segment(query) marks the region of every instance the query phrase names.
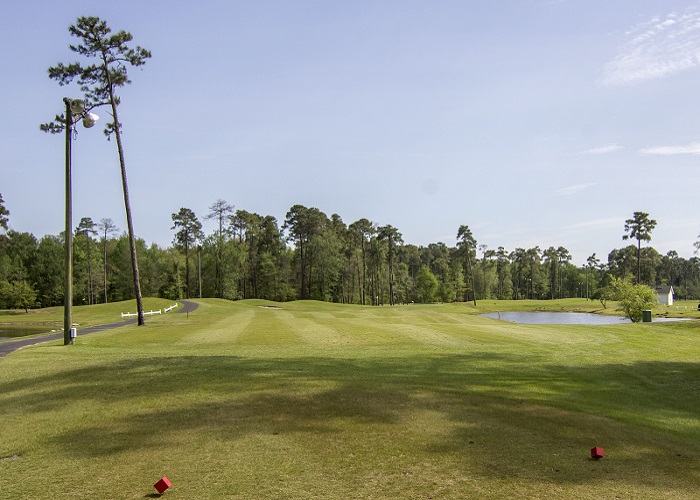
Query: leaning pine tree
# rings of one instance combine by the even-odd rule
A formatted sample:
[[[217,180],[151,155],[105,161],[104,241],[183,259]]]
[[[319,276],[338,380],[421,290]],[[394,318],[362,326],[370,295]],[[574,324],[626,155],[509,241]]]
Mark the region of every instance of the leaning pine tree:
[[[118,117],[118,107],[120,100],[116,93],[116,89],[130,83],[127,72],[127,66],[141,67],[151,55],[149,51],[138,46],[131,48],[126,44],[134,39],[131,34],[123,31],[113,34],[105,22],[96,17],[79,17],[75,25],[69,27],[70,34],[82,42],[78,45],[70,45],[70,50],[89,59],[96,59],[95,64],[83,65],[77,62],[66,65],[61,63],[48,69],[50,79],[56,80],[62,86],[67,85],[76,80],[84,96],[86,112],[98,106],[110,106],[113,120],[107,124],[104,132],[108,139],[114,134],[116,141],[121,172],[124,198],[130,246],[134,284],[138,313],[138,325],[144,325],[144,316],[135,242],[121,133],[121,124]],[[41,126],[43,130],[51,132],[61,132],[65,122],[64,116],[57,116],[53,123]]]

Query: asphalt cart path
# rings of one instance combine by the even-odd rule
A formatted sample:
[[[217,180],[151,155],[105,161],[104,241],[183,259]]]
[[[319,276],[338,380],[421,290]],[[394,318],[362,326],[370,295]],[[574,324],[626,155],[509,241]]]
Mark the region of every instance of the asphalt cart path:
[[[55,333],[0,342],[0,358],[1,358],[21,348],[49,341],[63,339],[63,331]],[[116,328],[136,323],[137,320],[134,318],[108,324],[89,327],[79,330],[79,335],[81,336],[92,333]],[[198,304],[186,300],[182,300],[183,307],[178,310],[179,313],[190,313],[197,309]]]
[[[178,313],[190,313],[197,309],[198,305],[197,303],[187,300],[180,300],[179,302],[183,304],[182,308],[178,310]]]

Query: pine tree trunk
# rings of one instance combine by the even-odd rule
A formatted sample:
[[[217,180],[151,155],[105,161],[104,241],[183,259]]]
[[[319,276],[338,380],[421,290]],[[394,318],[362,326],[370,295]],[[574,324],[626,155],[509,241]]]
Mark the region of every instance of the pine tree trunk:
[[[115,97],[111,94],[111,102],[115,128],[115,135],[117,144],[121,173],[129,239],[134,285],[134,290],[136,297],[138,317],[138,326],[145,325],[145,320],[138,267],[135,240],[130,203],[127,178],[120,129],[120,123],[118,119]]]

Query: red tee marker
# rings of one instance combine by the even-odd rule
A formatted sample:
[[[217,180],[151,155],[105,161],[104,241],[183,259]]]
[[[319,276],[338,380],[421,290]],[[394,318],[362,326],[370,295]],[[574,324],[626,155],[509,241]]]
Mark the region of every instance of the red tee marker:
[[[154,488],[158,491],[159,494],[163,494],[171,485],[170,481],[164,475],[158,482],[154,484]]]
[[[598,459],[604,457],[604,449],[600,447],[595,447],[591,449],[591,457],[594,459]]]

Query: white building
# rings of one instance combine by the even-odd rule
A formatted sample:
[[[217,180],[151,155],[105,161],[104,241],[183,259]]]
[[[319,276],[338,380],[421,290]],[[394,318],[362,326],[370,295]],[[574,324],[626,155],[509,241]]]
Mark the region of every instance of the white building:
[[[665,285],[654,287],[657,294],[659,303],[665,305],[673,305],[674,301],[674,295],[673,286]]]

